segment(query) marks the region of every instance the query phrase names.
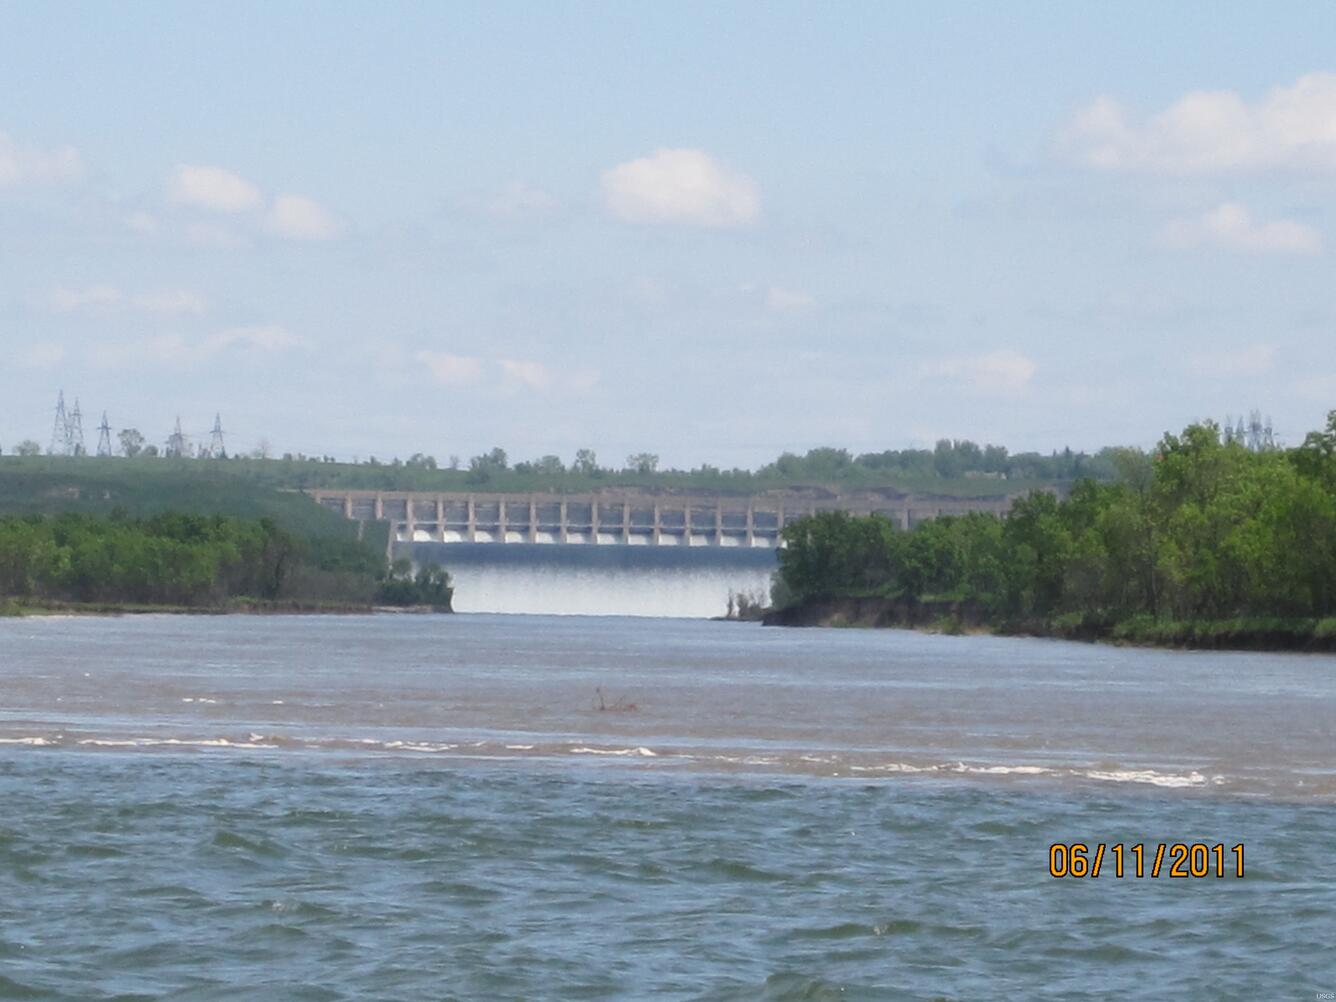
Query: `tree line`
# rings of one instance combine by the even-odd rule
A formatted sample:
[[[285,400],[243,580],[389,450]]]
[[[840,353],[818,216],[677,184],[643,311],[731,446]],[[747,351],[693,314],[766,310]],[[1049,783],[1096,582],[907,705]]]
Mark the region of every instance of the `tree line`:
[[[0,597],[25,603],[58,602],[210,608],[241,599],[263,603],[281,602],[450,606],[449,577],[439,567],[425,567],[415,574],[403,565],[386,568],[382,557],[363,545],[338,540],[294,537],[268,518],[246,519],[229,516],[164,513],[138,519],[118,511],[105,518],[83,514],[0,516]]]
[[[879,596],[915,603],[938,601],[963,603],[994,624],[1116,629],[1120,624],[1223,621],[1242,618],[1319,619],[1336,615],[1336,411],[1331,412],[1325,430],[1311,433],[1297,449],[1253,449],[1212,422],[1191,425],[1180,435],[1166,434],[1152,454],[1120,449],[1109,457],[1116,475],[1110,481],[1079,480],[1065,498],[1043,490],[1018,499],[1005,518],[979,514],[934,519],[902,532],[884,518],[824,513],[786,525],[775,592],[780,604],[843,596]]]
[[[602,463],[593,449],[579,448],[568,462],[554,453],[516,462],[499,446],[465,459],[453,454],[442,460],[420,451],[405,458],[380,459],[375,456],[345,464],[328,455],[310,456],[303,453],[272,454],[267,442],[245,454],[217,455],[202,447],[193,451],[181,442],[163,449],[146,442],[143,435],[132,427],[117,434],[119,456],[132,459],[206,460],[239,468],[279,463],[304,486],[377,487],[387,489],[416,489],[454,478],[466,486],[497,486],[589,482],[615,478],[651,484],[698,485],[743,490],[786,484],[841,484],[853,487],[902,480],[921,482],[964,479],[1061,482],[1087,477],[1103,480],[1114,478],[1113,448],[1092,454],[1065,449],[1046,455],[1035,452],[1010,453],[1006,447],[990,444],[981,446],[967,439],[942,439],[931,449],[890,450],[858,454],[840,448],[820,447],[801,453],[787,452],[754,470],[740,468],[724,469],[706,462],[687,470],[662,468],[658,454],[645,451],[628,454],[621,463]],[[25,440],[12,450],[17,457],[37,457],[43,452],[37,442]]]

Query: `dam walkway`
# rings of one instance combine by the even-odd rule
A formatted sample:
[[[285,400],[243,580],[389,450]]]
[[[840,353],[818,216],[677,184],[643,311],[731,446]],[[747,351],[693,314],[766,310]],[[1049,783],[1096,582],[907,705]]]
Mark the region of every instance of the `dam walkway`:
[[[983,512],[1005,515],[1013,498],[1003,495],[968,499],[906,495],[888,491],[829,492],[813,489],[764,492],[752,495],[711,495],[612,489],[590,494],[532,493],[528,494],[412,492],[318,489],[306,492],[322,505],[356,521],[389,521],[391,542],[584,544],[589,545],[706,546],[773,548],[781,546],[783,526],[797,518],[826,511],[842,511],[857,515],[881,514],[904,530],[936,516]]]

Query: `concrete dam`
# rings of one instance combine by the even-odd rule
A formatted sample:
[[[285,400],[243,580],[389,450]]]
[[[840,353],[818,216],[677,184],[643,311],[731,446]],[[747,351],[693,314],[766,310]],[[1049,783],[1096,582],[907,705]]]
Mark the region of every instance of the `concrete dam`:
[[[704,617],[724,615],[730,594],[761,598],[767,596],[784,525],[801,517],[826,511],[884,515],[904,530],[930,518],[978,511],[1004,515],[1012,503],[1009,495],[970,499],[907,495],[889,491],[834,492],[815,489],[774,491],[742,496],[655,492],[620,487],[589,494],[450,492],[410,492],[320,489],[308,492],[318,503],[356,522],[389,522],[390,556],[444,565],[454,580],[457,611]]]

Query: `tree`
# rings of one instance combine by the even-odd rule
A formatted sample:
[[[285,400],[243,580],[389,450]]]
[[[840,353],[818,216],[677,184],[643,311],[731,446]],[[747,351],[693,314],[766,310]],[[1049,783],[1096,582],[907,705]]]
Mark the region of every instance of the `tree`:
[[[961,460],[957,452],[955,443],[948,439],[941,439],[936,442],[934,453],[934,468],[937,475],[943,478],[953,478],[959,476],[963,471]]]
[[[1070,536],[1059,516],[1060,501],[1050,492],[1037,491],[1014,501],[1003,528],[1003,538],[1010,554],[1007,570],[1009,598],[1012,610],[1026,616],[1046,616],[1057,612],[1063,592],[1067,559],[1071,548]]]
[[[144,448],[144,436],[135,428],[125,428],[118,433],[118,439],[123,455],[129,458],[133,458],[141,453]]]
[[[39,444],[32,440],[24,440],[15,447],[15,454],[19,456],[38,456],[41,452],[41,448]]]
[[[599,471],[595,452],[590,449],[579,449],[572,467],[575,472],[585,476],[595,476]]]
[[[541,457],[532,464],[535,471],[541,474],[548,475],[558,475],[565,472],[565,467],[563,462],[558,456],[549,454]]]
[[[467,480],[471,483],[484,483],[490,480],[495,474],[503,472],[508,468],[508,458],[505,450],[498,447],[492,449],[488,452],[471,458]]]
[[[378,599],[382,604],[396,606],[430,606],[435,608],[449,610],[453,591],[448,573],[436,563],[424,564],[414,576],[410,561],[402,558],[395,561],[379,590]]]
[[[651,474],[656,472],[659,460],[658,455],[644,452],[627,456],[626,465],[627,469],[643,474]]]
[[[488,482],[492,476],[492,469],[485,456],[475,456],[470,459],[469,470],[466,476],[466,482],[472,484],[482,484]]]

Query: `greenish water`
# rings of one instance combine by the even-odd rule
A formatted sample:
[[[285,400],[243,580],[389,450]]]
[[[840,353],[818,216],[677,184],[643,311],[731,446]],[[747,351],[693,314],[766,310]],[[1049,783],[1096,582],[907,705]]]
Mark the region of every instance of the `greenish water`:
[[[1310,998],[1336,987],[1330,918],[1336,905],[1333,658],[1132,651],[1033,640],[933,637],[894,631],[778,631],[743,625],[647,620],[463,617],[12,619],[0,625],[0,999],[643,999]],[[1048,844],[1075,841],[1246,843],[1245,878],[1056,880],[1048,875]]]

